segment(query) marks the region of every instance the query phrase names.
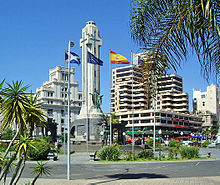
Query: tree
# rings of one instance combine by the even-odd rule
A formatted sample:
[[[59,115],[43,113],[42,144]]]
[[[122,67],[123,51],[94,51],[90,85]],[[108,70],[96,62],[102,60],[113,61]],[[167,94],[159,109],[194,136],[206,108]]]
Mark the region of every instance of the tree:
[[[116,124],[119,123],[119,119],[118,115],[117,117],[115,113],[111,113],[111,122],[112,124]],[[110,116],[108,115],[106,115],[107,122],[110,123]]]
[[[16,184],[21,176],[24,168],[27,157],[27,150],[31,147],[33,147],[32,143],[32,133],[35,125],[44,125],[46,123],[45,119],[46,115],[43,110],[39,108],[38,104],[36,104],[36,100],[33,97],[32,92],[29,97],[25,95],[25,91],[27,90],[29,86],[23,86],[22,81],[18,82],[18,81],[14,82],[13,80],[12,85],[7,83],[7,87],[2,89],[0,93],[2,99],[1,100],[0,109],[2,118],[2,122],[1,129],[4,130],[13,126],[14,124],[16,127],[16,133],[9,144],[7,150],[6,150],[2,159],[7,160],[7,156],[10,148],[14,148],[14,152],[5,165],[1,168],[0,181],[4,176],[4,180],[6,178],[10,167],[17,157],[18,162],[17,164],[10,182],[10,184]],[[13,146],[16,137],[19,139],[18,143]]]
[[[218,0],[176,0],[133,0],[132,5],[130,22],[131,34],[132,38],[137,42],[140,47],[144,47],[150,54],[150,58],[154,61],[162,54],[166,60],[168,65],[174,69],[175,69],[181,65],[182,61],[188,55],[188,46],[191,46],[192,50],[196,53],[202,69],[204,77],[208,80],[212,75],[213,72],[218,78],[220,66],[220,41],[219,18],[220,14],[219,9],[220,4],[219,4]]]
[[[39,177],[40,176],[45,175],[47,175],[45,176],[50,175],[50,167],[44,166],[47,164],[42,162],[37,162],[37,165],[30,168],[32,168],[33,169],[32,173],[35,174],[36,174],[36,176],[32,182],[31,184],[34,185],[36,181]]]
[[[37,100],[39,96],[39,93],[38,93],[34,96],[32,92],[30,94],[26,95],[24,95],[25,99],[25,101],[29,103],[33,108],[34,109],[30,109],[29,113],[28,111],[25,118],[27,122],[28,128],[29,126],[28,132],[29,130],[29,135],[32,136],[34,128],[36,127],[40,127],[42,128],[46,126],[46,122],[45,118],[47,117],[46,112],[45,114],[43,109],[41,109],[41,107],[42,103],[38,103]]]
[[[140,82],[140,87],[144,89],[144,92],[147,98],[147,102],[146,105],[147,105],[146,109],[150,109],[151,108],[150,104],[151,105],[150,101],[151,101],[153,97],[155,103],[156,99],[157,91],[157,86],[158,78],[159,78],[165,74],[168,66],[166,61],[163,57],[163,55],[159,56],[159,57],[152,60],[151,54],[148,52],[146,52],[141,54],[142,61],[141,62],[138,66],[141,77],[138,81]]]

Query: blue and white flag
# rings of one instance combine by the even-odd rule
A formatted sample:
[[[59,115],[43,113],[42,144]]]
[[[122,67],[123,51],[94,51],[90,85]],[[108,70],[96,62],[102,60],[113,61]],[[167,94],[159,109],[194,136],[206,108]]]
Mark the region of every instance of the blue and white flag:
[[[69,57],[69,52],[65,50],[65,62],[69,62],[70,60],[70,63],[75,63],[79,65],[80,65],[80,57],[76,54],[72,52],[70,52],[70,56]]]
[[[88,63],[90,63],[98,65],[103,66],[103,61],[102,61],[89,52],[88,53]]]
[[[143,57],[142,59],[138,54],[133,53],[133,63],[134,65],[138,65],[142,63],[143,63],[144,59],[143,61]]]

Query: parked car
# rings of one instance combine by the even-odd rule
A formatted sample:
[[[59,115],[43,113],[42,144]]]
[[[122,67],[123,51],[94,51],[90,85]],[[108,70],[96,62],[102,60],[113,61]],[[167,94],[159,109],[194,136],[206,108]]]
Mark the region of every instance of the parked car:
[[[209,148],[220,148],[220,143],[214,142],[208,145],[206,146]]]
[[[190,144],[192,144],[192,141],[188,140],[186,141],[182,141],[182,144],[188,146]]]

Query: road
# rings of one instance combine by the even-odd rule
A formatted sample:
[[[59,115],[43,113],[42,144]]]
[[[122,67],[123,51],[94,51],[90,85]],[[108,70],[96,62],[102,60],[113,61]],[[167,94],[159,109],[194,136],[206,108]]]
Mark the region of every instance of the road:
[[[88,155],[85,153],[76,153],[71,155],[71,179],[92,179],[114,180],[121,179],[135,179],[168,178],[195,177],[203,177],[220,176],[220,150],[214,149],[202,149],[200,152],[201,156],[203,157],[207,156],[207,152],[210,151],[212,152],[212,156],[216,159],[207,161],[184,162],[180,161],[176,162],[162,162],[140,163],[136,162],[124,163],[104,163],[89,161]],[[40,178],[55,179],[66,179],[66,159],[63,155],[58,157],[58,161],[48,161],[47,166],[51,167],[51,176],[46,177],[44,175]],[[30,167],[36,164],[32,162],[27,162],[25,168],[22,178],[33,178]]]
[[[121,164],[110,164],[112,163],[104,164],[71,164],[71,179],[128,179],[151,178],[164,178],[187,177],[193,177],[216,176],[220,176],[220,161],[210,161],[190,162],[184,163],[186,162],[158,163],[145,163],[125,164],[119,163]],[[47,165],[51,167],[51,176],[47,177],[40,177],[43,178],[47,178],[66,179],[66,165],[62,164],[50,163]],[[31,172],[30,167],[34,165],[33,163],[27,163],[22,178],[31,178],[34,176],[29,172]]]

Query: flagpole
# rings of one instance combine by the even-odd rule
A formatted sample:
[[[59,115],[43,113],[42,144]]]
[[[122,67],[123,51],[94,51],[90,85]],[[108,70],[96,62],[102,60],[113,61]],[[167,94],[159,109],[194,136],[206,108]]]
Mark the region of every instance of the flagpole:
[[[68,122],[67,129],[67,137],[68,135],[67,140],[67,180],[70,180],[71,167],[70,166],[70,59],[69,57],[68,64],[68,120],[67,124]],[[69,41],[68,49],[68,53],[70,57],[70,47],[73,46],[73,42],[71,41]]]
[[[89,94],[88,89],[88,75],[89,75],[88,73],[89,69],[89,65],[87,60],[88,60],[88,49],[86,49],[86,60],[87,62],[84,64],[87,65],[86,69],[87,69],[86,88],[86,95],[85,97],[86,101],[85,99],[86,103],[85,101],[86,105],[86,152],[88,157],[88,149],[89,133],[89,124],[88,109],[88,103],[89,105],[88,100],[89,97],[88,92]]]
[[[109,67],[110,81],[110,123],[109,121],[110,127],[110,145],[112,145],[112,123],[111,108],[111,59],[110,57]],[[109,53],[110,53],[111,49],[109,49]],[[111,58],[111,54],[108,55],[110,55]]]
[[[132,66],[132,105],[131,103],[132,107],[132,154],[134,157],[134,121],[133,117],[134,119],[134,115],[133,100],[133,84],[134,86],[133,81],[133,77],[134,79],[133,74],[134,70],[133,65],[133,52],[131,51]]]
[[[153,101],[154,111],[153,124],[154,122],[153,127],[153,152],[155,156],[156,139],[155,141],[156,137],[156,114],[155,116],[156,112],[156,90],[157,89],[153,88]],[[155,76],[154,71],[152,71],[153,75],[153,83],[151,84],[154,84],[155,80],[155,78],[154,80]]]
[[[66,151],[66,146],[65,141],[66,143],[65,139],[66,141],[65,137],[66,129],[66,120],[64,123],[64,136],[63,140],[64,144],[64,156],[66,156],[65,149]],[[65,90],[65,78],[63,79],[64,83],[63,87]],[[65,54],[64,56],[64,69],[65,67]],[[64,112],[66,112],[66,109],[64,105]],[[63,98],[65,104],[65,95]],[[65,50],[64,49],[64,51],[65,51]]]

